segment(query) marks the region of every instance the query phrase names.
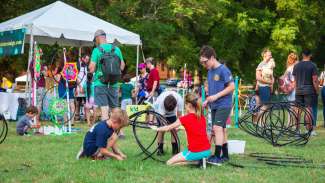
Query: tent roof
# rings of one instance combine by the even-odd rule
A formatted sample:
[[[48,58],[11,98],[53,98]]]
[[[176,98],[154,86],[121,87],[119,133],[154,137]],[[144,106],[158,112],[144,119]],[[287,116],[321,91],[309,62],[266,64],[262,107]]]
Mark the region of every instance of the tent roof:
[[[26,73],[25,75],[20,76],[15,79],[15,82],[26,82],[27,78],[27,77]]]
[[[117,40],[120,44],[135,45],[140,45],[141,41],[139,35],[126,30],[114,25],[96,17],[77,9],[60,1],[56,1],[56,2],[44,7],[20,16],[9,20],[0,24],[0,31],[7,31],[22,28],[26,28],[27,31],[26,42],[29,42],[29,38],[32,30],[34,40],[41,44],[52,44],[56,43],[67,46],[92,46],[94,34],[97,29],[101,29],[105,31],[107,35],[107,41],[111,43]]]

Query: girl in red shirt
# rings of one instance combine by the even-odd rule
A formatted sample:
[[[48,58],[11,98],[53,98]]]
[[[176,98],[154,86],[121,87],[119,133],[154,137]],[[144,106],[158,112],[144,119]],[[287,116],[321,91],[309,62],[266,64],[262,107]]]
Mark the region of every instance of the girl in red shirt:
[[[174,123],[170,125],[158,128],[157,131],[168,131],[176,128],[183,124],[186,132],[188,144],[187,148],[183,151],[177,154],[167,161],[167,165],[182,165],[192,163],[201,159],[209,157],[211,153],[210,149],[210,145],[207,134],[206,129],[206,122],[205,118],[201,113],[201,104],[198,97],[190,93],[185,96],[185,103],[186,115],[181,117]]]

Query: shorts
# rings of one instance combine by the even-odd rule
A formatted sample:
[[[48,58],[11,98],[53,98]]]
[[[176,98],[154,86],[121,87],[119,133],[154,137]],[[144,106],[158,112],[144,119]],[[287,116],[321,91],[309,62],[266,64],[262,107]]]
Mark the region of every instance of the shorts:
[[[204,158],[208,158],[211,154],[211,150],[209,149],[204,151],[198,152],[192,152],[187,149],[187,148],[183,151],[182,152],[182,156],[186,159],[184,160],[191,161],[195,161],[200,160]]]
[[[43,107],[42,106],[43,100],[45,97],[45,92],[46,94],[45,88],[41,87],[37,89],[36,90],[36,97],[37,105],[35,105],[39,108]]]
[[[84,104],[86,101],[86,97],[75,97],[76,102],[80,104]]]
[[[84,156],[91,157],[97,156],[97,155],[100,151],[100,150],[97,146],[93,146],[89,145],[90,146],[83,147],[83,153],[86,155]]]
[[[226,126],[227,120],[231,112],[231,108],[220,108],[218,109],[212,109],[211,112],[211,118],[213,126],[215,125],[218,126],[225,128],[226,128]]]
[[[121,108],[122,110],[126,110],[126,106],[128,105],[132,105],[132,99],[123,99],[121,102]]]
[[[303,106],[308,107],[312,107],[315,102],[315,98],[316,100],[317,98],[315,94],[299,95],[296,94],[295,99],[296,103],[297,103]]]
[[[109,106],[110,108],[114,108],[118,107],[118,89],[110,86],[109,87],[105,86],[96,86],[95,89],[94,94],[95,92],[95,104],[100,107],[105,106]]]
[[[175,116],[165,117],[168,123],[168,124],[172,124],[172,123],[176,122],[177,119],[176,114]]]
[[[260,98],[261,103],[264,104],[270,102],[271,96],[271,88],[268,86],[259,86],[258,89],[258,94]]]
[[[98,107],[95,105],[94,97],[90,97],[89,100],[87,100],[85,104],[85,108],[90,109]]]

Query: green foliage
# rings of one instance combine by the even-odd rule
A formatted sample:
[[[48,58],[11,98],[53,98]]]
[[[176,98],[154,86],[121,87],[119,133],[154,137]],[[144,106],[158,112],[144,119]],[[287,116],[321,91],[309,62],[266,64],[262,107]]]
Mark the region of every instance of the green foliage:
[[[198,63],[198,54],[201,46],[207,44],[212,45],[216,50],[219,59],[225,60],[235,75],[240,75],[245,81],[250,82],[256,77],[254,72],[257,65],[261,60],[260,53],[263,48],[268,47],[272,50],[276,63],[276,76],[283,74],[287,55],[292,51],[299,52],[304,48],[311,48],[314,54],[314,61],[319,64],[324,63],[325,17],[325,2],[316,0],[277,0],[273,1],[259,0],[242,1],[236,0],[122,0],[66,0],[65,2],[73,6],[112,23],[137,33],[141,36],[145,56],[153,56],[159,60],[167,63],[169,67],[179,69],[186,63],[191,70],[197,69],[202,70]],[[35,0],[31,3],[26,0],[9,0],[0,7],[1,12],[0,21],[6,20],[48,4],[55,1]],[[122,46],[122,51],[129,65],[129,72],[134,72],[136,60],[135,49],[127,46]],[[13,71],[17,72],[24,67],[19,66]],[[25,67],[25,62],[18,62]],[[17,58],[10,58],[17,61]]]

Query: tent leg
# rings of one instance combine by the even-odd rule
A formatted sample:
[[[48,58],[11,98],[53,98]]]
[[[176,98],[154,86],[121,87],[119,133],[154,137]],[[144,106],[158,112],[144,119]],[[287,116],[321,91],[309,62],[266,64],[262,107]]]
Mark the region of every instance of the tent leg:
[[[136,82],[135,86],[137,86],[138,81],[139,77],[138,71],[139,59],[139,45],[137,45],[137,51],[136,66]],[[136,103],[138,103],[138,99],[136,95]]]
[[[33,30],[31,25],[30,30],[30,40],[29,45],[30,43],[29,52],[28,62],[27,73],[25,89],[25,95],[26,99],[28,96],[28,104],[30,105],[32,104],[31,99],[31,82],[30,84],[31,80],[30,65],[32,61],[33,53],[33,48],[34,44],[33,43],[34,41]]]

